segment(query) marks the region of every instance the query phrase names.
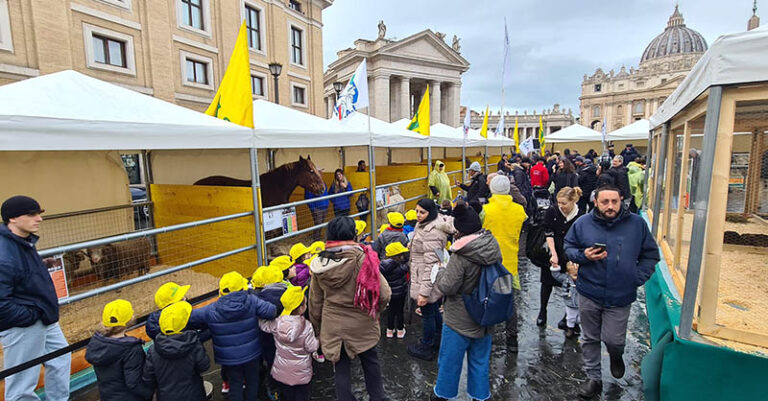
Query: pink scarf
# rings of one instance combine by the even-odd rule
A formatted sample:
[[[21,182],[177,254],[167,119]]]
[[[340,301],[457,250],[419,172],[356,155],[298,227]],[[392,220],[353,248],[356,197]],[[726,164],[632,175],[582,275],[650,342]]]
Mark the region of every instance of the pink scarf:
[[[380,292],[379,259],[377,254],[369,245],[360,245],[364,252],[365,256],[362,266],[358,274],[356,282],[356,289],[354,305],[366,311],[369,316],[375,319],[378,308]]]

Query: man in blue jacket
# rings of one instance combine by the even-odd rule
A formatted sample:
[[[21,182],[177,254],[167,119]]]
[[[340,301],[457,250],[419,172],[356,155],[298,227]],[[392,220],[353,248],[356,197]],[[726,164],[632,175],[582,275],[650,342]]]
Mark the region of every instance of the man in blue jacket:
[[[645,221],[638,215],[630,213],[622,201],[620,188],[608,185],[598,188],[595,197],[595,209],[590,213],[579,218],[565,236],[565,251],[569,260],[579,265],[576,284],[579,295],[579,307],[582,335],[582,355],[588,379],[580,388],[579,395],[584,398],[591,398],[602,391],[601,357],[601,340],[605,342],[610,358],[612,376],[622,378],[625,370],[623,357],[630,306],[636,299],[637,288],[645,283],[653,273],[659,260],[659,250]]]
[[[37,201],[27,196],[15,196],[6,200],[0,208],[3,223],[0,227],[0,339],[3,351],[4,370],[68,346],[67,341],[58,323],[59,317],[58,299],[49,272],[34,247],[39,237],[34,234],[39,230],[43,211]],[[61,401],[69,399],[70,354],[68,353],[44,363],[46,395],[48,400]],[[40,366],[38,365],[7,377],[5,381],[5,400],[19,400],[38,399],[34,392],[39,378]]]

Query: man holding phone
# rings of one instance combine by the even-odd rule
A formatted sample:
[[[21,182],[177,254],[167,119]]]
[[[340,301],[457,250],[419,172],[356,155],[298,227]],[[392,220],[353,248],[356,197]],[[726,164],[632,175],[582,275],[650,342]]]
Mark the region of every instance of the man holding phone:
[[[581,217],[575,222],[565,237],[565,252],[569,260],[579,265],[577,285],[582,334],[582,355],[588,379],[580,388],[579,395],[584,398],[591,398],[600,393],[602,389],[601,356],[601,341],[605,342],[610,358],[610,373],[617,378],[623,377],[625,369],[623,358],[627,327],[631,304],[636,300],[637,287],[643,285],[655,271],[655,266],[660,259],[659,250],[646,223],[639,215],[630,213],[622,201],[620,189],[609,184],[597,189],[595,196],[595,210]]]

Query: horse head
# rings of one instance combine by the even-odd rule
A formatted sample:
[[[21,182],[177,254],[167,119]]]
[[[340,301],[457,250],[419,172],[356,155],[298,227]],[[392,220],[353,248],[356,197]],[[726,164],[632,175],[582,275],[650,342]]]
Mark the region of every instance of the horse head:
[[[321,173],[312,161],[309,155],[306,159],[300,156],[296,166],[297,178],[297,184],[306,190],[314,194],[319,195],[323,193],[325,185]]]

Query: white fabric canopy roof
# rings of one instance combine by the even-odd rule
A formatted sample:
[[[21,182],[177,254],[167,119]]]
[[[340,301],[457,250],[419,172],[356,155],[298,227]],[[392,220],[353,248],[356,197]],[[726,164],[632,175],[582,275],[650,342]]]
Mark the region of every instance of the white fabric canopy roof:
[[[393,147],[398,148],[421,147],[428,147],[429,143],[426,137],[393,124],[371,117],[370,120],[370,129],[373,134],[373,145],[377,147]],[[343,121],[334,122],[341,125],[345,129],[360,132],[368,133],[368,115],[359,112],[355,112]],[[365,135],[365,145],[369,144],[369,138]]]
[[[602,141],[602,134],[599,132],[578,124],[573,124],[563,129],[550,134],[545,137],[547,143],[577,142],[596,141]]]
[[[692,70],[650,119],[652,129],[668,121],[688,105],[707,89],[712,86],[768,81],[768,27],[765,26],[751,31],[725,35],[719,37],[699,60]]]
[[[641,119],[631,124],[613,131],[607,134],[608,140],[623,140],[646,139],[648,138],[650,127],[650,121],[646,119]]]
[[[73,71],[67,70],[6,85],[0,87],[0,150],[9,151],[96,150],[230,148],[248,148],[252,146],[252,130],[112,84]]]

